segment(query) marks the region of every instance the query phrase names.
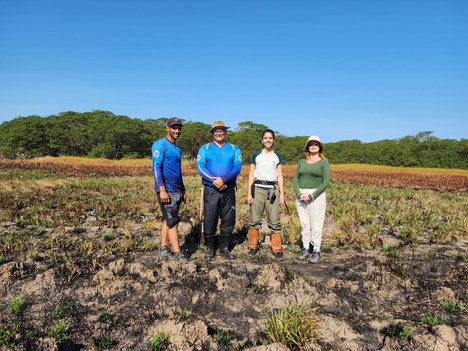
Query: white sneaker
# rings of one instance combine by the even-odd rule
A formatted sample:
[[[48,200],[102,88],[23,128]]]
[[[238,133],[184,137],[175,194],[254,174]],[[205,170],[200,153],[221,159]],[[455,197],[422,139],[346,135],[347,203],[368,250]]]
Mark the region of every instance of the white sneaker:
[[[318,263],[320,259],[320,252],[318,251],[314,251],[311,255],[311,257],[310,262],[313,263]]]

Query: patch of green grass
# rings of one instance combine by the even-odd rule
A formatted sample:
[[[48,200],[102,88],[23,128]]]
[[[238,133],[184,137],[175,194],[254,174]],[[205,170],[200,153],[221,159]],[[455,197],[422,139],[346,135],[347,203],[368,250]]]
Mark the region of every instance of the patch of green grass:
[[[10,312],[14,314],[18,314],[22,313],[25,309],[27,305],[27,302],[25,298],[23,297],[16,297],[11,300],[8,307],[9,312]]]
[[[56,319],[54,320],[65,318],[67,315],[70,309],[70,306],[66,304],[58,304],[54,309],[51,314],[52,319]]]
[[[317,327],[318,327],[316,312],[316,308],[308,307],[301,303],[301,305],[274,310],[266,317],[266,329],[270,339],[274,342],[280,342],[292,350],[301,350],[306,345],[318,337]]]
[[[18,334],[19,326],[16,324],[12,324],[10,325],[0,326],[0,346],[4,346],[8,349],[11,348],[19,342]]]
[[[78,225],[74,227],[73,226],[72,233],[76,234],[80,234],[85,232],[87,230],[80,225]]]
[[[167,333],[157,331],[153,336],[152,336],[149,342],[149,347],[151,351],[163,351],[167,350],[170,345],[169,336]]]
[[[0,255],[0,265],[1,265],[8,262],[8,261],[7,257],[6,257],[2,255]]]
[[[444,301],[446,300],[440,302],[441,306],[447,311],[453,313],[462,313],[466,311],[466,304],[462,302],[454,301]]]
[[[69,327],[67,322],[65,320],[61,320],[50,328],[48,335],[57,341],[61,341],[67,338],[68,334]]]
[[[216,331],[215,338],[216,342],[219,344],[226,346],[233,340],[235,339],[235,336],[233,332],[228,330],[227,330],[220,329]]]
[[[185,310],[181,309],[180,310],[179,309],[177,313],[178,315],[180,320],[185,320],[189,319],[191,315],[190,311]]]
[[[449,325],[450,323],[450,319],[444,316],[440,316],[436,314],[429,314],[421,316],[420,321],[422,323],[430,326],[443,325]]]
[[[110,233],[106,233],[103,235],[103,239],[106,241],[110,241],[114,240],[117,236],[117,234],[112,232],[108,232]]]
[[[106,350],[112,348],[114,345],[114,341],[111,337],[107,336],[104,336],[93,339],[95,348],[98,350]]]
[[[391,322],[389,326],[383,329],[383,331],[382,331],[385,336],[397,339],[400,343],[403,343],[409,340],[412,336],[413,332],[412,328],[408,325],[404,323],[400,322]]]
[[[398,247],[399,246],[393,245],[389,245],[382,248],[383,252],[385,252],[387,255],[388,256],[392,258],[396,258],[400,257],[401,253],[401,252]]]
[[[254,294],[260,294],[264,292],[265,292],[266,289],[264,285],[258,283],[254,283],[253,285],[252,283],[252,290]]]
[[[101,322],[107,322],[112,321],[115,319],[115,315],[113,313],[106,309],[99,311],[98,316],[98,321]]]

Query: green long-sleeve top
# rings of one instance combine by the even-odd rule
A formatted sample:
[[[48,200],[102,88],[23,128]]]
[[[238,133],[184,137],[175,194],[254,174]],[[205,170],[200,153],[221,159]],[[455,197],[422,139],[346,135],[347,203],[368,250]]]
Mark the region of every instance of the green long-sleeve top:
[[[331,171],[330,166],[328,160],[324,159],[312,164],[307,163],[305,159],[301,159],[298,164],[295,174],[293,183],[295,192],[297,197],[298,197],[300,193],[299,189],[316,189],[312,195],[316,199],[320,194],[326,190],[329,184],[331,175]]]

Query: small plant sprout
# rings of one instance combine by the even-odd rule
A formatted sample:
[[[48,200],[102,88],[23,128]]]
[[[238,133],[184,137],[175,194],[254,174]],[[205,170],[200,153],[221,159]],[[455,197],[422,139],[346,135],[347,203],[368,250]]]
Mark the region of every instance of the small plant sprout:
[[[412,328],[408,325],[404,323],[400,322],[391,322],[389,326],[383,329],[383,334],[388,337],[390,337],[396,339],[400,342],[400,344],[407,342],[412,336],[413,332]]]
[[[14,314],[18,314],[22,313],[25,309],[27,305],[27,302],[25,298],[23,297],[15,297],[17,298],[13,298],[10,302],[8,308],[9,311]]]
[[[219,330],[216,331],[215,339],[217,343],[222,345],[227,346],[231,341],[235,339],[235,336],[232,331],[219,329],[221,330]]]
[[[103,239],[106,241],[110,241],[114,240],[117,236],[117,234],[112,232],[108,232],[110,233],[106,233],[103,235]]]
[[[446,300],[440,302],[441,306],[447,311],[453,313],[461,313],[465,312],[467,307],[465,303],[461,302],[453,301],[444,301]]]
[[[49,336],[57,341],[61,341],[67,338],[68,334],[68,330],[69,328],[68,324],[65,320],[61,320],[56,324],[51,327],[49,331]]]
[[[300,350],[307,344],[314,340],[318,337],[316,308],[308,307],[302,304],[301,305],[274,310],[266,317],[266,329],[270,339],[274,342],[279,342],[290,348],[292,350]]]
[[[424,315],[420,318],[420,322],[427,325],[431,326],[442,325],[446,325],[450,324],[450,319],[446,317],[437,315],[438,314],[426,314],[428,315]]]
[[[149,342],[149,346],[151,351],[163,351],[167,350],[170,344],[169,337],[170,336],[166,333],[162,332],[157,331],[159,332],[154,333]]]

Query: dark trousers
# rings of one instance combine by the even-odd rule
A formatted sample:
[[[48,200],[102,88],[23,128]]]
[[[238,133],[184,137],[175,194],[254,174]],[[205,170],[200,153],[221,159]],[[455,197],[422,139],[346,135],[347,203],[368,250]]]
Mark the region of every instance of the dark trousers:
[[[203,196],[204,216],[203,220],[204,232],[206,236],[213,236],[216,232],[219,217],[221,219],[220,230],[221,237],[226,236],[230,236],[232,233],[234,228],[236,216],[236,209],[235,188],[229,188],[223,191],[207,187],[205,186]]]

